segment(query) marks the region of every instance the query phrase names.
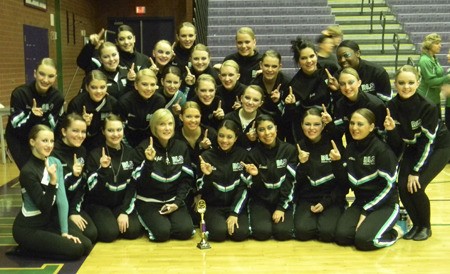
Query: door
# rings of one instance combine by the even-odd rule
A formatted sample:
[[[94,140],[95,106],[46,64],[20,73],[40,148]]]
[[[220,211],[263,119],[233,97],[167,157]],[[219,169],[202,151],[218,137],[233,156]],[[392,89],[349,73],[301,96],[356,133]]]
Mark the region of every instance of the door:
[[[117,32],[118,27],[123,24],[128,25],[133,28],[136,37],[136,41],[135,48],[136,50],[149,56],[151,56],[152,51],[155,43],[160,40],[164,39],[169,41],[170,43],[174,42],[175,34],[175,24],[173,18],[144,18],[141,17],[137,18],[108,18],[108,30],[112,31]],[[109,35],[108,40],[115,43],[116,35]]]
[[[34,81],[34,71],[36,68],[39,61],[46,57],[49,57],[49,46],[48,29],[27,25],[23,25],[24,47],[25,69],[25,82],[28,83]]]

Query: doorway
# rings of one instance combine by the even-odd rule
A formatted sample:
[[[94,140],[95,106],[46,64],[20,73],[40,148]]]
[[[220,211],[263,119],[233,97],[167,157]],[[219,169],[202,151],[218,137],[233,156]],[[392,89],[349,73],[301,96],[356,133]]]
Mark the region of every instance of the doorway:
[[[114,31],[114,33],[108,33],[107,40],[115,43],[117,28],[123,24],[129,25],[133,29],[136,36],[136,42],[135,46],[136,50],[149,56],[151,55],[154,45],[157,41],[164,39],[169,41],[170,43],[174,42],[175,34],[175,25],[174,18],[160,18],[148,17],[144,18],[141,17],[137,18],[108,18],[108,31]]]
[[[32,82],[34,79],[34,71],[38,64],[40,60],[44,58],[49,57],[49,46],[48,29],[23,24],[23,32],[25,67],[25,82],[28,83]]]

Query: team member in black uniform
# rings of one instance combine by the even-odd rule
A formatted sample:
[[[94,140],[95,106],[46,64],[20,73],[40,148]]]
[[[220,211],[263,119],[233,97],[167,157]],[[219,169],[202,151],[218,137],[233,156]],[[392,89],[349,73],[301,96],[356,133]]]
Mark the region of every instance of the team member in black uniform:
[[[165,107],[165,99],[158,93],[156,93],[158,87],[157,78],[154,72],[149,69],[142,69],[137,73],[135,83],[135,90],[127,93],[120,98],[117,104],[117,111],[125,122],[125,141],[132,147],[136,147],[142,141],[150,136],[149,129],[149,122],[152,115],[157,109]]]
[[[193,223],[184,201],[194,184],[194,174],[190,163],[189,154],[185,143],[174,138],[175,122],[172,113],[166,109],[160,109],[154,113],[150,122],[150,128],[153,136],[147,141],[143,141],[136,149],[138,159],[144,159],[140,165],[133,174],[133,179],[136,183],[137,189],[137,196],[136,207],[142,224],[146,230],[151,241],[164,242],[170,239],[187,240],[193,235]]]
[[[135,50],[135,42],[136,40],[133,29],[127,25],[122,25],[118,27],[116,41],[120,58],[120,68],[127,71],[132,68],[136,72],[144,68],[149,68],[150,66],[149,57]],[[95,50],[99,48],[104,42],[104,28],[97,34],[91,34],[89,37],[89,42],[82,51],[86,51],[85,54],[80,54],[77,59],[77,65],[84,70],[86,74],[92,70],[97,69],[102,66],[101,64],[96,56]]]
[[[83,178],[83,167],[87,160],[86,149],[81,145],[86,137],[87,127],[86,123],[80,115],[73,113],[65,117],[61,124],[62,138],[56,140],[54,149],[52,155],[57,158],[62,162],[67,199],[69,203],[69,226],[79,230],[94,243],[97,238],[97,229],[94,223],[88,214],[83,210],[81,210],[81,205],[85,191],[85,178]]]
[[[169,66],[173,65],[172,61],[174,57],[174,52],[172,47],[169,41],[165,40],[159,40],[156,44],[155,42],[154,48],[152,52],[153,58],[150,58],[151,64],[152,64],[150,68],[151,69],[156,73],[158,78],[158,82],[160,82],[162,78],[164,69]]]
[[[370,93],[379,97],[382,101],[387,102],[392,98],[392,91],[389,76],[385,69],[379,65],[369,61],[360,58],[361,52],[358,44],[351,40],[343,40],[337,49],[337,56],[339,64],[343,69],[349,67],[351,67],[357,71],[362,82],[361,87],[362,91]]]
[[[398,93],[388,104],[389,112],[384,123],[387,133],[389,143],[393,149],[403,153],[398,180],[400,198],[412,221],[413,227],[404,237],[404,239],[425,240],[431,236],[430,213],[430,201],[425,191],[428,185],[445,166],[450,159],[450,135],[446,127],[439,118],[439,113],[434,103],[416,92],[419,85],[420,75],[414,67],[407,65],[400,68],[396,74],[395,83]]]
[[[104,136],[101,132],[101,126],[106,116],[115,111],[117,101],[114,97],[107,95],[107,78],[104,73],[98,70],[92,70],[85,78],[86,92],[80,93],[72,99],[68,105],[67,113],[76,113],[82,116],[88,125],[87,132],[87,137],[83,144],[83,145],[89,151],[103,144],[104,142]]]
[[[224,62],[228,60],[233,60],[239,65],[240,69],[240,82],[248,86],[257,75],[257,71],[259,70],[259,63],[261,59],[261,54],[257,52],[256,45],[256,40],[254,31],[248,27],[241,27],[236,34],[236,44],[237,52],[229,55],[224,58]]]
[[[255,125],[255,119],[261,112],[260,108],[264,101],[264,93],[261,87],[254,85],[250,85],[244,91],[240,98],[241,104],[242,107],[229,113],[225,115],[225,119],[231,120],[238,124],[241,130],[238,136],[238,145],[248,150],[249,150],[256,144],[257,138],[256,130]]]
[[[288,125],[283,121],[282,116],[284,112],[284,103],[282,99],[285,97],[284,94],[288,89],[289,82],[281,70],[282,69],[281,56],[277,51],[271,50],[267,50],[262,56],[260,63],[260,68],[262,72],[252,81],[252,85],[259,85],[264,91],[266,100],[264,102],[261,108],[263,112],[271,115],[275,120],[277,126],[278,124],[277,133],[281,139],[284,139],[288,131]]]
[[[157,92],[164,97],[165,101],[165,108],[170,109],[176,118],[181,112],[181,107],[185,104],[187,96],[184,92],[180,90],[182,83],[182,75],[181,71],[178,67],[170,65],[165,67],[162,73],[161,84],[162,87]]]
[[[217,85],[221,84],[220,83],[219,76],[217,70],[211,66],[211,58],[210,51],[208,47],[202,44],[196,44],[192,49],[190,60],[190,66],[186,67],[187,74],[185,80],[186,83],[190,82],[185,89],[185,93],[187,94],[187,98],[190,99],[195,95],[195,88],[194,90],[195,81],[200,75],[204,74],[208,74],[212,76],[215,80]]]
[[[333,111],[332,104],[341,95],[328,86],[328,75],[327,71],[332,74],[334,73],[331,68],[321,67],[317,62],[317,55],[315,50],[315,46],[311,41],[304,40],[298,36],[297,39],[291,42],[294,56],[294,60],[298,65],[300,69],[292,79],[289,85],[289,92],[285,94],[283,99],[285,103],[285,112],[283,117],[293,131],[287,139],[290,141],[297,140],[302,138],[302,133],[298,127],[298,123],[306,110],[312,107],[321,107],[323,103],[332,115]]]
[[[187,65],[189,68],[189,60],[191,56],[191,51],[195,45],[197,32],[195,27],[192,23],[188,22],[183,22],[178,26],[176,36],[176,42],[173,48],[175,55],[173,62],[174,65],[178,67],[182,71]]]
[[[219,127],[218,132],[218,146],[205,151],[202,155],[200,161],[200,168],[204,175],[197,180],[197,189],[200,197],[206,201],[207,207],[205,218],[208,234],[208,240],[213,241],[222,242],[228,238],[234,241],[242,241],[248,238],[249,234],[249,222],[246,205],[247,199],[247,190],[244,173],[244,168],[241,163],[246,160],[247,152],[240,147],[235,145],[240,130],[238,125],[234,122],[229,120],[224,120]]]
[[[383,123],[386,116],[386,107],[383,101],[376,96],[372,94],[364,92],[360,92],[361,81],[357,72],[353,68],[347,67],[342,70],[339,75],[338,85],[343,96],[336,102],[334,113],[334,123],[336,126],[338,131],[341,135],[345,133],[345,137],[348,142],[352,140],[349,130],[349,119],[352,113],[358,109],[363,108],[368,108],[374,113],[376,117],[375,121],[376,133],[381,137],[385,136]]]
[[[335,240],[338,245],[354,245],[357,249],[365,251],[377,249],[393,245],[402,234],[398,226],[394,227],[399,215],[398,195],[396,187],[397,169],[398,160],[391,148],[373,133],[375,126],[375,115],[369,109],[358,109],[351,117],[350,124],[350,132],[354,141],[349,143],[342,158],[346,162],[349,184],[355,195],[355,199],[351,206],[345,210],[338,222],[335,234]],[[342,159],[338,148],[334,145],[330,153],[331,161]]]
[[[293,227],[293,202],[295,180],[296,176],[295,172],[298,160],[296,150],[294,146],[284,142],[277,138],[277,127],[275,123],[274,118],[266,114],[262,114],[256,118],[255,126],[259,142],[249,153],[245,166],[246,170],[250,175],[247,179],[249,187],[249,212],[252,235],[256,240],[268,240],[272,235],[274,239],[282,241],[291,239]]]
[[[13,225],[13,237],[18,244],[20,252],[32,256],[54,257],[74,260],[88,254],[92,248],[92,242],[82,234],[78,235],[68,227],[68,204],[64,184],[64,180],[61,162],[50,155],[52,151],[54,142],[54,135],[51,129],[44,125],[36,125],[30,129],[29,138],[32,154],[21,170],[19,178],[22,190],[22,209],[18,214]]]
[[[216,90],[216,83],[213,77],[207,74],[203,74],[197,79],[196,86],[196,96],[191,100],[200,105],[201,111],[201,122],[203,125],[212,127],[216,129],[225,115],[224,111],[222,107],[222,102],[221,98],[217,95]]]
[[[222,99],[222,107],[225,113],[226,114],[241,107],[240,98],[247,86],[239,82],[240,76],[239,69],[239,65],[233,60],[227,60],[221,65],[219,75],[220,80],[222,84],[217,89],[217,93]]]
[[[334,140],[336,144],[340,144],[342,137],[339,133],[334,132],[332,124],[325,122],[329,120],[322,116],[327,114],[318,108],[310,108],[304,114],[301,126],[305,138],[298,143],[299,159],[300,163],[297,167],[296,173],[297,177],[296,194],[297,203],[294,218],[294,229],[296,239],[303,241],[315,239],[325,242],[330,242],[334,240],[334,235],[337,223],[343,211],[346,204],[345,196],[348,188],[347,183],[347,174],[340,161],[331,161],[329,153],[332,148],[331,140]],[[339,150],[343,151],[342,145]]]
[[[96,225],[98,232],[98,241],[105,242],[112,242],[120,236],[127,239],[135,239],[141,235],[141,227],[134,206],[136,194],[135,184],[131,182],[131,176],[134,169],[133,149],[122,143],[124,126],[119,116],[111,114],[104,120],[102,131],[105,136],[106,142],[89,153],[86,166],[88,192],[87,192],[85,206],[86,210]]]
[[[118,99],[124,94],[133,89],[133,81],[135,80],[136,74],[132,67],[128,70],[121,67],[119,65],[120,60],[117,46],[110,42],[104,42],[98,47],[99,58],[101,66],[97,68],[95,64],[85,70],[87,76],[92,70],[97,69],[103,72],[107,77],[107,90],[110,95]],[[89,59],[95,54],[95,47],[90,44],[86,44],[83,48],[78,57],[80,59]],[[85,92],[85,86],[82,86],[80,92]]]
[[[53,86],[56,80],[57,75],[56,66],[53,60],[49,58],[44,58],[39,63],[34,72],[35,81],[19,86],[12,92],[10,101],[11,111],[6,129],[6,140],[8,144],[9,150],[17,166],[21,169],[31,156],[31,152],[28,141],[28,134],[31,128],[37,124],[45,124],[54,130],[61,114],[64,101],[62,94]]]

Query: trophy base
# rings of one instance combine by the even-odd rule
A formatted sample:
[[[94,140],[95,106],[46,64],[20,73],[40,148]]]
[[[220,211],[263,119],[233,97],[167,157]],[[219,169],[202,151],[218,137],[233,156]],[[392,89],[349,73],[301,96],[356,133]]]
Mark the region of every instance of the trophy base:
[[[211,247],[209,243],[204,240],[203,240],[197,244],[197,248],[202,249],[200,250],[206,249],[210,249]]]

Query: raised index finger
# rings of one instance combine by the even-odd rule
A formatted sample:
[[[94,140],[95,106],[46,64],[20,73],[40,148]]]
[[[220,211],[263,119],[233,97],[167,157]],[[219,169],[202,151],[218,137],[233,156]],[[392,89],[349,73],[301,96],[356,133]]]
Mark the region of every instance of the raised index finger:
[[[190,77],[192,75],[188,66],[185,66],[185,68],[187,72],[187,73]]]
[[[101,39],[105,32],[105,30],[103,27],[98,34],[99,38]]]
[[[333,78],[333,77],[330,72],[329,72],[327,68],[325,68],[326,74],[327,72],[327,77],[329,78]]]
[[[222,102],[223,101],[219,100],[218,107],[217,109],[221,109],[221,106]]]
[[[149,61],[150,61],[152,66],[156,66],[154,60],[153,62],[153,58],[151,57],[149,57]]]
[[[83,114],[87,114],[86,110],[86,106],[83,106]]]
[[[206,163],[200,154],[199,157],[200,163]]]
[[[301,148],[299,144],[297,142],[297,146],[296,144],[298,152],[301,153]]]
[[[33,98],[33,104],[32,108],[37,108],[37,102],[35,98]]]
[[[102,157],[105,157],[106,156],[105,147],[102,147]]]
[[[204,139],[207,139],[208,137],[207,138],[208,134],[208,129],[205,129],[204,135]]]
[[[130,68],[130,71],[134,71],[134,69],[135,63],[133,62]]]
[[[391,117],[390,111],[389,108],[386,108],[387,117]]]
[[[281,85],[280,83],[276,89],[278,92],[280,90],[281,86]]]
[[[153,139],[154,138],[150,137],[149,142],[149,146],[152,147],[153,147]]]
[[[78,164],[78,159],[76,153],[74,153],[74,155],[73,160],[74,164]]]
[[[293,90],[291,85],[289,88],[289,95],[293,95]]]
[[[332,143],[333,150],[339,151],[335,142],[333,141],[335,140],[331,140],[331,145]]]
[[[327,113],[327,110],[325,105],[323,104],[322,103],[323,112],[326,113]]]

